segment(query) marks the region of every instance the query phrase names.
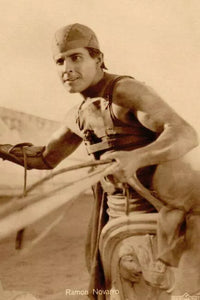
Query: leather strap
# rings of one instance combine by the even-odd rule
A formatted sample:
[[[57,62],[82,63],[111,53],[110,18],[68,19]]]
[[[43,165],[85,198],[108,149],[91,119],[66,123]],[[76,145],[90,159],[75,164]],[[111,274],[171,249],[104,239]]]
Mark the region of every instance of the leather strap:
[[[111,137],[107,136],[103,138],[102,137],[102,141],[91,145],[89,141],[85,141],[85,144],[87,148],[88,153],[91,154],[100,151],[111,149],[123,149],[130,146],[131,146],[133,150],[135,148],[142,147],[144,144],[144,139],[142,139],[138,136],[139,137],[128,135],[115,138],[117,137]]]

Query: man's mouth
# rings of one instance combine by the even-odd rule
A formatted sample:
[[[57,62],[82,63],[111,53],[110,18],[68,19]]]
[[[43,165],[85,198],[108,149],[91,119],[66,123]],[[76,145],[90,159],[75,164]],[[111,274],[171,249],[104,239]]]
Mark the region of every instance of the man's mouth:
[[[63,81],[66,82],[73,82],[78,79],[80,78],[77,77],[75,78],[68,78],[65,80]]]

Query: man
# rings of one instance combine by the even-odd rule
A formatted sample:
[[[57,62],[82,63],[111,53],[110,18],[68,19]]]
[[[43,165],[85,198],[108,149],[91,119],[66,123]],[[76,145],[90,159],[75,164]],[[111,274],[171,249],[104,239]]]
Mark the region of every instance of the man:
[[[28,168],[48,169],[53,168],[74,151],[80,144],[84,140],[89,154],[93,155],[95,159],[108,158],[114,159],[118,162],[117,167],[110,169],[111,176],[107,177],[103,184],[98,183],[94,188],[95,201],[87,247],[87,258],[91,274],[91,288],[102,288],[104,283],[98,251],[98,240],[102,228],[108,220],[107,207],[107,196],[113,204],[119,195],[125,200],[124,193],[129,195],[132,210],[138,212],[150,212],[155,211],[154,207],[134,191],[131,187],[126,184],[136,171],[141,182],[148,188],[152,188],[152,177],[158,164],[179,158],[198,144],[196,134],[192,127],[178,115],[149,87],[129,76],[118,76],[104,72],[105,67],[103,55],[100,49],[98,41],[93,31],[89,28],[80,24],[73,24],[62,28],[56,32],[53,47],[53,55],[61,81],[69,93],[79,93],[84,97],[81,106],[72,109],[69,113],[65,125],[52,138],[46,147],[40,147],[28,146],[24,148],[17,146],[5,145],[1,147],[2,152],[7,153],[7,158],[24,166],[23,151],[27,152],[27,164]],[[115,217],[119,216],[117,211]]]

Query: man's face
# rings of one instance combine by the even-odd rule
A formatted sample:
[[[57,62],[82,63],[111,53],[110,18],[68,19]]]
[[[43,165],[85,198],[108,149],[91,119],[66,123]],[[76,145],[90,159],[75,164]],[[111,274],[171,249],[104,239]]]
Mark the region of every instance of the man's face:
[[[97,83],[98,79],[98,73],[100,69],[100,63],[98,58],[92,58],[86,48],[75,48],[77,49],[72,49],[65,52],[57,54],[54,58],[57,66],[58,72],[62,82],[66,88],[70,93],[78,93],[82,92],[89,87]]]

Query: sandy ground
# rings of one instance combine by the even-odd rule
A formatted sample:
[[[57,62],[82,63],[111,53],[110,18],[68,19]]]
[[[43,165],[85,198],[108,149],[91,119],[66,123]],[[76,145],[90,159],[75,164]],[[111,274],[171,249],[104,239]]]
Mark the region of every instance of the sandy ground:
[[[88,275],[85,264],[84,249],[87,227],[91,210],[92,195],[82,195],[69,206],[65,207],[66,212],[65,216],[59,224],[41,241],[25,254],[15,250],[15,235],[11,236],[0,242],[0,255],[1,259],[0,278],[4,289],[9,291],[16,290],[27,291],[39,298],[43,300],[64,300],[69,299],[78,300],[89,299],[85,296],[66,295],[66,289],[72,290],[80,290],[84,292],[88,285]],[[41,222],[27,229],[25,237],[25,241],[30,240],[48,224],[51,220],[55,219],[56,213],[50,216]]]

